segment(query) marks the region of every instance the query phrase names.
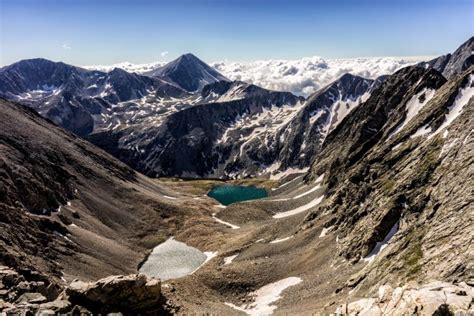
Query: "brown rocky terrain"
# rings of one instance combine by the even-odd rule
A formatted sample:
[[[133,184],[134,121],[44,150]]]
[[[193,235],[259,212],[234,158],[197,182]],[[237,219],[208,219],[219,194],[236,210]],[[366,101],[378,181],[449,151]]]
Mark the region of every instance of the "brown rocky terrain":
[[[109,275],[134,273],[149,249],[188,225],[189,218],[198,218],[206,214],[205,210],[196,208],[186,195],[181,195],[186,202],[178,204],[167,198],[178,193],[137,173],[108,154],[76,136],[57,127],[26,107],[0,100],[0,157],[1,161],[0,202],[0,225],[2,233],[0,237],[0,262],[16,271],[27,282],[43,282],[42,286],[52,291],[50,299],[59,293],[61,289],[73,279],[78,278],[85,281],[92,281]],[[16,291],[2,290],[0,299],[11,301],[18,299]],[[207,213],[208,222],[214,223]]]

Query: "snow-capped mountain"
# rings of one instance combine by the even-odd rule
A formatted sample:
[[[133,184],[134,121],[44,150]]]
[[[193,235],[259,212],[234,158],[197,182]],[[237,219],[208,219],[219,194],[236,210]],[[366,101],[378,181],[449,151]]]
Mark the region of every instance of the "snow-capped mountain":
[[[0,94],[6,98],[28,105],[57,124],[87,138],[142,172],[155,176],[222,177],[234,178],[278,173],[289,170],[303,170],[309,166],[314,156],[319,153],[325,140],[356,107],[364,103],[373,92],[380,88],[386,76],[381,76],[374,80],[346,73],[313,94],[306,100],[291,93],[270,90],[242,81],[231,81],[191,54],[186,54],[164,66],[142,75],[116,68],[108,72],[96,71],[40,59],[22,61],[0,69]],[[296,76],[303,66],[314,75],[324,69],[329,78],[340,71],[351,67],[331,68],[326,61],[318,59],[291,67],[281,64],[283,76]],[[471,40],[454,53],[449,62],[453,65],[467,65],[473,57],[465,52]],[[372,60],[373,68],[366,70],[365,74],[382,73],[400,66],[386,60]],[[360,68],[368,61],[358,60]]]
[[[374,81],[346,74],[330,85],[313,96],[307,101],[288,92],[274,92],[247,83],[222,81],[206,86],[198,97],[195,96],[182,101],[180,110],[169,111],[150,122],[147,117],[139,123],[125,125],[128,127],[107,129],[89,136],[90,140],[144,173],[152,175],[168,175],[190,177],[218,177],[231,178],[253,176],[260,174],[272,174],[289,169],[300,170],[308,167],[313,157],[319,150],[328,132],[335,128],[351,110],[366,99],[370,93]],[[180,159],[183,155],[191,159]],[[132,117],[130,113],[122,117]]]
[[[109,112],[113,107],[122,102],[139,99],[146,96],[151,99],[158,100],[186,96],[187,92],[160,79],[130,73],[117,68],[107,73],[96,71],[91,71],[59,62],[54,62],[43,59],[24,60],[0,69],[0,96],[30,106],[43,116],[48,118],[57,124],[80,135],[85,135],[93,131],[99,124],[97,117]]]
[[[239,166],[235,164],[235,151],[242,151],[249,141],[254,141],[263,129],[269,132],[293,114],[304,103],[304,98],[295,96],[288,92],[271,91],[241,82],[220,82],[206,86],[198,97],[189,98],[178,103],[179,109],[167,112],[154,118],[160,121],[144,121],[114,129],[108,129],[89,135],[88,139],[137,169],[149,175],[177,175],[185,177],[203,177],[246,176],[260,171],[262,162],[249,160]],[[208,103],[199,103],[210,98],[214,101]]]
[[[144,74],[154,78],[160,78],[175,84],[188,92],[195,92],[202,89],[205,85],[221,81],[230,81],[227,78],[192,54],[187,53],[183,55],[167,64],[149,72],[145,72]]]

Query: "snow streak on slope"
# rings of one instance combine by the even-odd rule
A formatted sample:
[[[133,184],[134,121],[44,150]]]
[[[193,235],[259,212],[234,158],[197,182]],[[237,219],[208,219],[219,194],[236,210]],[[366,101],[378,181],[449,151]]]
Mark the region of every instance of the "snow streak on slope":
[[[429,137],[432,137],[439,133],[443,129],[451,124],[462,112],[465,105],[467,105],[470,99],[474,97],[474,76],[472,73],[469,77],[469,80],[467,84],[458,94],[453,105],[449,107],[449,111],[446,115],[444,123]]]
[[[396,222],[381,242],[377,242],[374,248],[363,260],[367,262],[369,262],[373,261],[378,254],[387,246],[391,239],[397,232],[399,228],[399,222]]]
[[[406,111],[407,111],[405,119],[390,135],[387,140],[389,139],[399,132],[404,127],[409,123],[411,119],[415,117],[419,112],[429,101],[435,94],[436,90],[430,89],[424,89],[416,94],[407,102],[406,107]]]
[[[289,211],[281,212],[274,215],[273,218],[282,218],[294,215],[311,209],[319,204],[320,204],[324,197],[325,196],[320,196],[322,197],[317,198],[306,204]]]

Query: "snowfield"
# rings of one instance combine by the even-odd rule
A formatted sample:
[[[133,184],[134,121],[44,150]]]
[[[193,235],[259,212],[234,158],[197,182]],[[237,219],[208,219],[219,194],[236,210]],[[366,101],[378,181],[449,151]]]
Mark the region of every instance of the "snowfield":
[[[464,88],[460,90],[452,106],[449,107],[449,111],[446,115],[444,123],[431,135],[430,134],[429,138],[433,137],[437,134],[442,130],[450,125],[462,112],[464,106],[468,103],[470,99],[474,97],[474,89],[473,85],[474,81],[474,74],[470,74],[468,82]]]

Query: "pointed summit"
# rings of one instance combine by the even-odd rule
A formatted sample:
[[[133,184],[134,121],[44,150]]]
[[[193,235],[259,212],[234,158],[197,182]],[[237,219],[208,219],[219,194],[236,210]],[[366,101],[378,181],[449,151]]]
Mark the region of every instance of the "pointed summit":
[[[161,67],[146,74],[150,76],[163,79],[175,84],[189,92],[194,92],[202,89],[205,85],[221,81],[231,81],[217,71],[192,54],[188,53],[181,56],[162,67]]]
[[[462,44],[458,49],[451,54],[444,55],[431,60],[427,62],[422,62],[417,65],[419,66],[429,68],[433,68],[438,71],[442,73],[445,78],[450,78],[454,75],[462,72],[467,69],[474,64],[474,37],[470,37],[467,41]]]

